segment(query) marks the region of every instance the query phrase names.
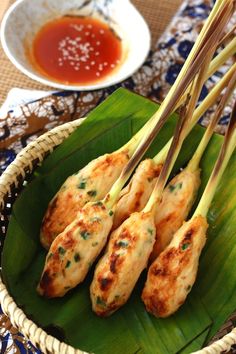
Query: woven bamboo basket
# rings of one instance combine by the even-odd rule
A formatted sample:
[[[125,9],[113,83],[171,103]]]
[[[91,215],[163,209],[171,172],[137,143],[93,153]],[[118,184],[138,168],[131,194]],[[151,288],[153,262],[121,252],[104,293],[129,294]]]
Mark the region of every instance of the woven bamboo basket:
[[[9,216],[11,212],[11,208],[18,194],[21,190],[23,186],[23,182],[29,178],[33,171],[44,158],[49,154],[71,134],[81,123],[83,119],[80,119],[60,126],[41,136],[20,152],[16,158],[6,170],[0,178],[0,197],[1,219],[1,229],[3,237],[1,247],[3,246],[4,238],[7,228]],[[33,322],[29,320],[22,310],[18,307],[14,300],[9,294],[7,289],[1,277],[0,280],[0,301],[3,311],[10,319],[13,325],[29,340],[44,353],[67,354],[85,354],[87,353],[68,345],[49,335],[42,329]],[[203,354],[215,354],[225,352],[236,353],[232,348],[236,343],[236,328],[233,327],[231,318],[224,326],[213,340],[211,344],[203,349],[194,353]]]

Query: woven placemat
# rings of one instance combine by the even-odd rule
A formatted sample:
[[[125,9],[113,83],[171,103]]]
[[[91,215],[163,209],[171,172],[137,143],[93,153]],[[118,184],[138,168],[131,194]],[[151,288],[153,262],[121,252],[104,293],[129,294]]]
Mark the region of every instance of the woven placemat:
[[[139,10],[143,15],[148,23],[152,34],[152,40],[153,46],[157,40],[163,32],[166,27],[175,13],[179,6],[182,2],[182,0],[164,0],[160,1],[154,0],[133,0],[132,2],[136,5]],[[11,88],[16,87],[30,89],[35,89],[50,90],[51,88],[38,83],[30,79],[16,69],[13,65],[8,59],[0,46],[0,106],[5,99],[8,92]],[[8,6],[14,2],[14,0],[0,0],[0,20],[8,7]]]

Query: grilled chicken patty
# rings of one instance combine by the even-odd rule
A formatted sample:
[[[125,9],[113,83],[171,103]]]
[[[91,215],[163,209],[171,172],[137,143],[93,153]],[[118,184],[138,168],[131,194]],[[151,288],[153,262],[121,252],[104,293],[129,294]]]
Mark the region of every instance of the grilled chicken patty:
[[[152,250],[155,239],[155,227],[153,217],[150,213],[139,212],[133,214],[116,230],[112,233],[108,244],[106,252],[97,265],[92,283],[90,289],[90,293],[93,310],[100,316],[108,316],[126,303],[141,273],[147,265],[148,259]]]
[[[166,247],[170,242],[173,236],[181,226],[186,219],[194,203],[200,183],[200,168],[196,171],[192,172],[185,169],[173,178],[164,190],[161,203],[158,208],[155,219],[156,231],[156,241],[151,256],[151,260],[154,260]]]
[[[87,203],[77,214],[76,218],[53,242],[48,253],[40,282],[37,289],[40,294],[49,298],[62,296],[71,289],[83,281],[87,274],[91,266],[105,245],[113,222],[113,212],[107,209],[101,201],[91,203]]]
[[[123,189],[120,195],[119,200],[117,204],[114,217],[113,230],[119,227],[132,213],[140,211],[144,208],[154,188],[154,186],[159,175],[162,167],[159,163],[157,166],[152,159],[146,159],[140,163],[135,172],[131,180],[127,186]]]
[[[123,168],[129,159],[128,151],[118,151],[111,154],[106,154],[92,161],[85,167],[76,174],[68,177],[58,192],[52,200],[49,205],[43,220],[41,230],[40,237],[42,245],[48,250],[54,238],[58,235],[74,220],[78,211],[88,202],[102,199],[110,189],[119,176]]]
[[[144,301],[147,311],[158,317],[165,317],[169,316],[178,310],[178,309],[184,302],[196,279],[200,255],[206,241],[206,233],[208,226],[206,219],[201,216],[197,216],[182,225],[182,226],[175,234],[171,242],[167,247],[151,265],[148,271],[148,274],[146,282],[142,295],[142,300]]]

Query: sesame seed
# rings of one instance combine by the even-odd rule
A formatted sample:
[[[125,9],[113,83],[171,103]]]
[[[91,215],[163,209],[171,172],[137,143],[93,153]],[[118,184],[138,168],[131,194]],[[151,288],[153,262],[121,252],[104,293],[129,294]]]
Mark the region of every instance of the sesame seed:
[[[83,30],[84,26],[82,25],[72,24],[69,26],[77,31],[81,32]]]
[[[92,61],[91,64],[92,66],[95,65],[95,61]]]
[[[104,34],[105,32],[102,28],[100,31],[100,34]]]
[[[96,44],[98,46],[102,43],[99,41],[97,41]]]
[[[99,56],[100,53],[99,52],[95,52],[95,56]]]
[[[104,66],[107,66],[109,64],[106,62],[104,62]]]
[[[86,70],[90,70],[90,68],[88,65],[86,66],[85,67]]]
[[[100,76],[100,73],[98,72],[96,72],[96,76]]]
[[[110,65],[112,69],[113,68],[116,66],[113,64]]]

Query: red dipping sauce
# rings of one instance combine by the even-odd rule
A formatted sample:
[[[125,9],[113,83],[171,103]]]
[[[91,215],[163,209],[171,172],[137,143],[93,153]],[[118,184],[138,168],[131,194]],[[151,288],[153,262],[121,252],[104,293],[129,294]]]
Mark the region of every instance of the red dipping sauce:
[[[48,23],[42,27],[34,39],[31,57],[34,66],[45,75],[61,83],[83,85],[94,83],[102,79],[112,72],[120,63],[122,52],[122,46],[121,41],[117,35],[104,23],[91,17],[73,17],[67,16]]]

